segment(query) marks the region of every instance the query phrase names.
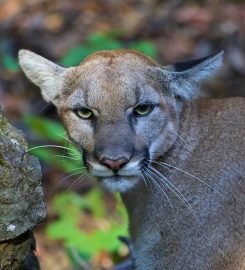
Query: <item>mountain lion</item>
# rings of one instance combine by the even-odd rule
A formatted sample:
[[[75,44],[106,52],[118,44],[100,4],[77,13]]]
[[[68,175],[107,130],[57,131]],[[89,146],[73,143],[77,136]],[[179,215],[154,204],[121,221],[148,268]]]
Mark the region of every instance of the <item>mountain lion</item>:
[[[89,56],[77,67],[63,68],[36,54],[27,50],[20,50],[19,55],[20,65],[29,79],[40,87],[45,100],[55,105],[71,139],[83,153],[84,162],[88,171],[108,190],[120,192],[127,209],[129,217],[129,229],[136,255],[136,270],[245,270],[245,98],[234,98],[218,99],[198,98],[200,82],[212,76],[222,63],[222,53],[199,59],[163,67],[141,53],[130,50],[117,50],[97,52]]]

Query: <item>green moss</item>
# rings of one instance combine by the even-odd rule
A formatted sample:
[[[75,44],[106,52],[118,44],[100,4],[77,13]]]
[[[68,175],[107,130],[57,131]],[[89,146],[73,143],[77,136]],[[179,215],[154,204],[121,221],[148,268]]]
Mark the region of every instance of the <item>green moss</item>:
[[[7,123],[4,117],[0,115],[0,131],[2,134],[7,127]],[[1,111],[0,113],[1,115]]]
[[[2,108],[0,103],[0,136],[3,135],[4,135],[9,138],[17,140],[20,145],[22,145],[23,148],[27,149],[27,143],[25,139],[24,133],[20,130],[17,129],[9,124],[6,118],[4,117]]]
[[[3,167],[5,165],[5,161],[2,155],[0,153],[0,167]]]

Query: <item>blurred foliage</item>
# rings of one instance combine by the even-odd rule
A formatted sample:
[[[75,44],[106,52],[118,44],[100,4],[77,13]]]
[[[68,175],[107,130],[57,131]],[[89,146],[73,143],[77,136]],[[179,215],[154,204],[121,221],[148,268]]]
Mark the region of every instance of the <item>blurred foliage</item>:
[[[4,53],[4,57],[2,59],[3,63],[3,67],[8,71],[13,72],[18,72],[19,70],[19,66],[17,60],[13,57],[9,55],[5,54]]]
[[[140,51],[156,59],[157,53],[156,47],[153,42],[145,40],[138,40],[127,45],[127,46],[119,39],[120,33],[119,31],[113,31],[108,33],[93,33],[88,36],[84,44],[75,46],[69,49],[62,57],[59,62],[64,66],[74,66],[79,65],[82,60],[92,53],[102,50],[118,49],[127,47],[133,49]],[[17,58],[13,56],[11,51],[9,51],[5,43],[0,42],[0,54],[2,63],[4,70],[9,72],[16,73],[20,71],[20,69]]]
[[[96,254],[103,250],[112,253],[118,251],[121,245],[117,238],[120,235],[127,235],[126,224],[126,213],[124,208],[120,202],[119,198],[117,196],[117,205],[115,211],[108,213],[103,195],[100,189],[95,188],[82,197],[72,192],[65,192],[58,195],[54,198],[53,207],[59,217],[58,220],[48,225],[47,232],[50,237],[56,239],[63,240],[68,250],[74,248],[82,259],[87,261]],[[70,255],[73,262],[76,263],[75,259]]]
[[[62,65],[67,66],[74,66],[79,65],[82,60],[90,54],[97,51],[102,50],[116,49],[125,48],[125,44],[117,38],[117,33],[113,32],[111,33],[95,33],[91,34],[87,37],[86,42],[82,45],[76,46],[67,51],[64,55],[60,61]],[[154,58],[156,57],[156,47],[151,41],[140,40],[129,44],[128,48],[138,50]]]
[[[10,53],[7,47],[7,44],[3,43],[5,42],[0,42],[0,58],[2,63],[3,69],[9,72],[15,73],[19,71],[20,71],[20,68],[17,59],[13,56]]]
[[[31,154],[35,155],[41,160],[65,172],[71,172],[79,169],[80,168],[84,167],[81,156],[81,154],[77,149],[70,141],[67,137],[64,127],[59,123],[40,116],[32,115],[28,114],[23,117],[23,121],[29,128],[33,134],[39,140],[46,142],[50,142],[50,144],[38,146],[34,145],[29,147],[34,149],[31,150]],[[61,146],[63,148],[58,148]]]

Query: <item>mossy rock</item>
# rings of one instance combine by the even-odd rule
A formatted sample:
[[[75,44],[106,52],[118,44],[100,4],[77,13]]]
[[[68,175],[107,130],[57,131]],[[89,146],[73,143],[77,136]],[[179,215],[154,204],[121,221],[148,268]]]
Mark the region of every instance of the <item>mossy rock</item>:
[[[35,241],[31,231],[29,231],[19,236],[14,239],[2,242],[0,242],[0,269],[3,270],[40,270],[40,267],[37,259],[34,252],[35,248]]]
[[[3,115],[2,110],[0,105],[0,269],[8,270],[21,269],[39,269],[37,261],[29,268],[24,266],[29,259],[35,256],[32,250],[32,238],[28,233],[38,224],[43,221],[46,216],[46,208],[41,183],[41,171],[40,164],[37,158],[26,154],[27,144],[22,132],[11,126]]]
[[[32,229],[46,217],[46,210],[43,193],[41,185],[41,169],[38,159],[25,153],[27,146],[25,139],[22,132],[17,130],[9,124],[0,111],[0,192],[0,241],[12,239],[27,231]]]

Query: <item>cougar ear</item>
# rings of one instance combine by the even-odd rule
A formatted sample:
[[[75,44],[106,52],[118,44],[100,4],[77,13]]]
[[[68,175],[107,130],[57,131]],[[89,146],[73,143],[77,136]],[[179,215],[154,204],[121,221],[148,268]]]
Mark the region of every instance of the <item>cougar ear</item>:
[[[64,76],[66,69],[48,60],[43,57],[32,52],[31,51],[22,49],[20,50],[18,55],[19,57],[19,62],[22,69],[27,77],[35,84],[41,88],[41,92],[43,97],[47,102],[51,102],[56,105],[57,105],[59,97],[61,93],[63,84]]]
[[[161,77],[162,75],[164,81],[167,85],[168,91],[170,91],[176,96],[180,97],[184,99],[190,99],[198,94],[198,89],[202,81],[211,77],[215,74],[215,72],[222,66],[223,51],[203,58],[188,61],[178,62],[172,65],[164,67],[160,69]]]

